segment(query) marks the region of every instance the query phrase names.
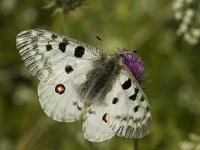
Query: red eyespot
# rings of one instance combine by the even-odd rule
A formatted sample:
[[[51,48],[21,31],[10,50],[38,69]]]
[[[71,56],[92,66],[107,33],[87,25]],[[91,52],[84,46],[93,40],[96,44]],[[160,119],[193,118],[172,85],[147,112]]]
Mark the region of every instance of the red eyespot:
[[[59,85],[56,85],[55,89],[56,93],[63,94],[65,91],[65,86],[61,84],[57,84]]]

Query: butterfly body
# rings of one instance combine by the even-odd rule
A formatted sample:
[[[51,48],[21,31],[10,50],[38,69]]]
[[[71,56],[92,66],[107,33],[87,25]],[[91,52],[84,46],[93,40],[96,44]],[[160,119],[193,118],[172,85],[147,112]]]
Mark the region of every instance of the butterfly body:
[[[100,100],[100,103],[104,101],[101,101],[105,98],[106,94],[106,93],[110,91],[112,87],[112,85],[116,79],[117,75],[119,74],[120,68],[119,63],[119,59],[117,59],[114,57],[106,57],[102,59],[95,61],[93,65],[93,69],[86,74],[87,79],[84,83],[80,85],[79,90],[81,95],[85,95],[84,99],[86,100],[88,104],[92,103],[92,102]]]
[[[84,137],[91,141],[100,142],[111,138],[115,135],[132,138],[140,138],[149,133],[151,122],[151,118],[150,107],[147,98],[142,89],[137,78],[140,79],[140,74],[142,69],[140,66],[140,60],[132,53],[124,53],[112,55],[106,55],[100,50],[94,47],[64,36],[44,30],[27,30],[17,34],[17,48],[24,61],[26,66],[33,75],[37,77],[40,81],[38,88],[39,101],[46,114],[54,120],[64,122],[72,122],[82,118],[83,120],[83,127]]]

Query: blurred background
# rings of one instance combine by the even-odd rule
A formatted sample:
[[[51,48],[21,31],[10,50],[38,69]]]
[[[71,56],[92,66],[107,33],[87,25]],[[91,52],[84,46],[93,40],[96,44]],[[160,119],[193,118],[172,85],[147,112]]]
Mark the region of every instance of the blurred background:
[[[62,123],[56,122],[46,116],[39,104],[37,92],[37,86],[39,81],[30,74],[25,67],[16,49],[16,35],[21,31],[27,29],[41,28],[63,34],[92,45],[104,50],[105,53],[114,53],[120,48],[125,48],[129,50],[137,50],[145,63],[145,72],[150,75],[146,78],[152,82],[143,84],[150,103],[153,119],[152,129],[149,135],[140,140],[140,150],[200,150],[200,55],[200,4],[199,0],[131,0],[51,0],[47,1],[33,0],[0,0],[0,150],[90,150],[94,149],[99,150],[133,150],[133,143],[131,139],[115,137],[108,141],[100,143],[93,143],[89,142],[83,138],[81,127],[82,123],[81,121],[73,123]],[[96,39],[95,36],[100,36],[105,42],[104,44]]]

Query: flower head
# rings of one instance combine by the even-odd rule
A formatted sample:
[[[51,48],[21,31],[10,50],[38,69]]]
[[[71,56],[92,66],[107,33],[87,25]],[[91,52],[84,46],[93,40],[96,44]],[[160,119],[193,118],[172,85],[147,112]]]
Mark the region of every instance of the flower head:
[[[144,73],[143,75],[144,67],[143,62],[139,56],[136,52],[123,52],[119,55],[121,55],[123,64],[125,64],[132,73],[140,85],[144,80],[143,79],[144,75]]]
[[[179,26],[177,30],[177,35],[179,36],[183,36],[183,39],[189,43],[191,45],[197,45],[200,41],[200,27],[199,16],[200,12],[199,5],[199,1],[189,0],[175,0],[173,6],[175,20],[179,21]]]

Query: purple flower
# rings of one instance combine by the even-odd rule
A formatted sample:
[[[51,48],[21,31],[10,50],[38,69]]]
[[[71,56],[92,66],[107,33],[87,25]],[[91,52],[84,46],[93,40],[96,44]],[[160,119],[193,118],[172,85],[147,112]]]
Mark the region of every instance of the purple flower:
[[[125,64],[132,73],[140,85],[144,80],[143,81],[144,73],[143,75],[144,68],[143,62],[136,52],[123,52],[119,55],[121,55],[123,64]]]

